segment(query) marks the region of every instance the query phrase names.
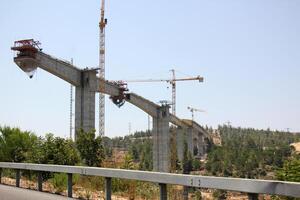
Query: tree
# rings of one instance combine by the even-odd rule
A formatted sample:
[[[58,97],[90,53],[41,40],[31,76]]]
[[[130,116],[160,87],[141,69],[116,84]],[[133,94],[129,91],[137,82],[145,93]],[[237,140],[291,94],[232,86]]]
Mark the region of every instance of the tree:
[[[104,153],[104,148],[102,144],[102,140],[99,136],[95,138],[95,131],[85,132],[81,130],[77,132],[76,146],[84,163],[89,166],[93,166],[100,167],[105,156]]]
[[[192,166],[193,170],[200,170],[201,165],[201,161],[198,159],[193,159],[193,165],[192,163],[193,167]]]
[[[125,156],[123,165],[122,166],[123,169],[127,169],[134,170],[136,167],[133,161],[133,158],[131,154],[129,153],[128,152]]]
[[[129,151],[135,161],[138,161],[140,156],[137,145],[136,143],[133,143],[130,147]]]
[[[282,168],[284,161],[290,157],[291,153],[290,143],[300,141],[300,135],[283,132],[267,130],[259,130],[248,128],[239,128],[224,126],[219,126],[218,131],[220,134],[222,142],[222,146],[212,146],[211,150],[208,153],[206,168],[212,175],[227,176],[254,178],[260,178],[266,175],[269,170],[271,172],[273,168]]]
[[[38,141],[38,138],[32,133],[27,131],[23,132],[18,128],[2,127],[0,127],[0,159],[1,161],[10,162],[23,162],[27,160],[32,153],[34,144]]]
[[[135,199],[136,191],[136,181],[130,180],[126,180],[124,181],[126,190],[128,191],[129,197],[130,200],[134,200]],[[136,167],[133,161],[133,158],[131,154],[129,153],[128,152],[125,156],[124,161],[122,168],[124,169],[128,169],[132,170],[136,169]]]
[[[146,140],[143,146],[143,147],[140,160],[140,167],[138,167],[142,170],[145,170],[152,171],[153,167],[153,162],[152,155],[153,157],[152,148],[152,142],[150,140]]]
[[[34,148],[35,156],[33,156],[33,161],[36,163],[50,164],[67,165],[74,165],[79,163],[80,159],[79,153],[78,152],[73,141],[58,137],[54,137],[54,135],[52,134],[46,134],[45,139]]]
[[[300,161],[299,157],[296,156],[295,158],[290,158],[289,160],[285,161],[283,167],[277,170],[276,175],[276,177],[280,180],[285,181],[300,182]]]

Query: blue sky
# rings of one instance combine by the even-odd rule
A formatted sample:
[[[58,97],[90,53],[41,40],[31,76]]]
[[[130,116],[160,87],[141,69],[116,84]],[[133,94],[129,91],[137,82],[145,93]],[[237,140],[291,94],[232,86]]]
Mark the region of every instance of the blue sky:
[[[106,6],[108,22],[106,33],[106,77],[111,80],[130,79],[167,78],[171,76],[169,69],[176,68],[178,77],[201,75],[205,77],[205,83],[185,82],[177,83],[177,115],[183,118],[191,118],[191,113],[187,110],[187,106],[205,109],[207,113],[196,113],[195,119],[201,124],[215,127],[229,120],[235,126],[284,130],[289,127],[291,131],[300,131],[299,117],[300,113],[300,11],[300,1],[296,0],[250,0],[246,1],[226,0],[205,1],[199,0],[180,1],[150,0],[130,0],[126,1],[108,1]],[[0,75],[0,87],[1,91],[0,106],[0,124],[14,126],[33,131],[40,135],[51,132],[59,136],[69,135],[69,84],[39,69],[32,81],[12,62],[13,54],[10,49],[16,39],[33,38],[40,41],[45,52],[54,56],[68,60],[73,58],[76,65],[82,67],[96,67],[98,63],[98,26],[100,1],[11,0],[0,2]],[[119,109],[107,99],[106,108],[106,136],[120,136],[128,133],[128,124],[131,123],[132,131],[147,129],[147,115],[138,109],[127,103]],[[130,84],[129,89],[155,102],[164,99],[171,100],[171,91],[166,83],[146,83],[142,84]]]

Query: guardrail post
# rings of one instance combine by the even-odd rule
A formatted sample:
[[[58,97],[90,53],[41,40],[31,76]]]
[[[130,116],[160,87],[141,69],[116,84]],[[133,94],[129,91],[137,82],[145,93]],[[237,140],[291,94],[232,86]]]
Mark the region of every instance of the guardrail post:
[[[42,172],[38,172],[38,191],[42,191],[43,189],[43,183]]]
[[[72,173],[69,173],[67,174],[68,178],[67,184],[68,196],[70,198],[72,198]]]
[[[184,186],[183,189],[183,198],[184,200],[188,200],[188,194],[189,190],[188,192],[189,188],[190,187]]]
[[[159,183],[160,191],[160,200],[167,200],[167,186],[168,185],[164,184]]]
[[[258,200],[258,194],[252,193],[248,193],[248,199],[251,200]]]
[[[106,177],[105,180],[105,200],[111,200],[111,178],[110,177]]]
[[[21,179],[20,174],[20,169],[16,169],[16,187],[20,187],[20,177]]]
[[[2,168],[0,168],[0,184],[3,182],[1,181],[2,179]]]

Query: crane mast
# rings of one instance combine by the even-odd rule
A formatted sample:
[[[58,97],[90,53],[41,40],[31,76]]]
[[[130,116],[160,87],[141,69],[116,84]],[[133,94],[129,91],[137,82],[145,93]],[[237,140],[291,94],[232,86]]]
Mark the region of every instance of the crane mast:
[[[100,21],[99,25],[100,33],[99,55],[99,74],[100,82],[99,80],[100,85],[100,89],[101,91],[105,91],[105,43],[105,28],[107,23],[107,19],[105,17],[105,0],[102,0],[101,9]],[[103,93],[99,93],[99,134],[100,136],[104,136],[105,130],[105,96]]]
[[[192,124],[194,120],[194,113],[197,112],[206,112],[204,110],[198,109],[188,106],[187,109],[190,110],[190,111],[192,115]]]

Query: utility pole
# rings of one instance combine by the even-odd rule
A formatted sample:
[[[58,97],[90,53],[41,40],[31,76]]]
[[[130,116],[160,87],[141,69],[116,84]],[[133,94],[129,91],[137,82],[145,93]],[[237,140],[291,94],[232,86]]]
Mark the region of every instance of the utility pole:
[[[152,116],[148,115],[148,130],[150,133],[150,125],[151,121],[150,123],[150,117]]]
[[[72,140],[73,124],[73,100],[74,102],[73,97],[73,86],[74,85],[70,84],[70,134],[69,138]],[[71,60],[71,64],[73,65],[73,57]]]
[[[172,86],[172,114],[175,115],[176,115],[176,81],[175,70],[173,69],[171,69],[172,74],[172,78],[170,82],[170,83]]]
[[[231,123],[232,122],[228,121],[226,123],[228,127],[231,127]]]
[[[129,131],[129,135],[131,135],[131,125],[130,121],[128,125]]]

